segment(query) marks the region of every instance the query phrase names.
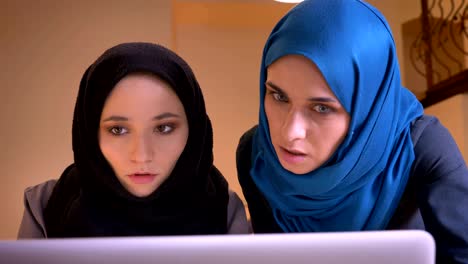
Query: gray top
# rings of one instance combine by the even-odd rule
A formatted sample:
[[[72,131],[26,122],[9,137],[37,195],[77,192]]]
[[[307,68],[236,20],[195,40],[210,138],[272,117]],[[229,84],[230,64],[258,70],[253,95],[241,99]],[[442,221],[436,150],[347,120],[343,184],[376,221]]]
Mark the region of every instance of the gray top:
[[[43,211],[47,204],[48,200],[57,181],[58,180],[50,180],[43,183],[27,188],[24,193],[24,204],[25,208],[18,234],[18,239],[39,238],[47,238],[47,234],[44,221]],[[244,205],[236,193],[230,190],[229,192],[228,215],[227,217],[228,221],[227,226],[228,230],[228,234],[243,234],[250,233],[250,226],[247,220]]]

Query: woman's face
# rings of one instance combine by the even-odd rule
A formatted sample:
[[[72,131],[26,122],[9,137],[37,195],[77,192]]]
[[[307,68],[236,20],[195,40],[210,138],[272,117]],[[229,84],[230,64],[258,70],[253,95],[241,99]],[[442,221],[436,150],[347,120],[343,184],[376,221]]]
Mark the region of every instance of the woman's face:
[[[264,100],[265,111],[267,116],[272,143],[282,166],[287,170],[296,174],[303,174],[313,171],[328,160],[346,136],[348,129],[350,117],[329,87],[317,66],[305,57],[297,55],[287,55],[277,60],[267,68],[266,92]]]
[[[169,85],[153,75],[140,73],[128,75],[118,82],[106,100],[104,106],[100,120],[99,137],[99,143],[101,151],[112,168],[121,184],[132,194],[138,197],[145,197],[154,192],[170,175],[187,142],[189,130],[187,118],[182,104],[178,97]]]

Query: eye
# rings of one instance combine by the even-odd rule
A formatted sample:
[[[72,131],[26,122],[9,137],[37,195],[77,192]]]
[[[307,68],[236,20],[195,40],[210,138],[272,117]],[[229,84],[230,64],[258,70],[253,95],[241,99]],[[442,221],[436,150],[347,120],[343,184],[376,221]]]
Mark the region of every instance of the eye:
[[[274,91],[268,90],[268,93],[272,95],[273,99],[276,101],[283,102],[287,102],[288,100],[288,99],[284,94]]]
[[[313,107],[313,110],[319,113],[328,113],[332,112],[332,108],[331,108],[327,106],[322,104],[318,104]]]
[[[169,124],[165,124],[163,125],[159,125],[155,128],[156,132],[158,132],[162,134],[167,134],[171,133],[174,129],[174,126]]]
[[[273,94],[273,96],[275,100],[283,102],[287,101],[287,98],[283,95],[278,93],[274,93],[276,94]]]
[[[122,135],[128,133],[128,130],[126,128],[119,126],[114,126],[109,129],[109,132],[114,135]]]

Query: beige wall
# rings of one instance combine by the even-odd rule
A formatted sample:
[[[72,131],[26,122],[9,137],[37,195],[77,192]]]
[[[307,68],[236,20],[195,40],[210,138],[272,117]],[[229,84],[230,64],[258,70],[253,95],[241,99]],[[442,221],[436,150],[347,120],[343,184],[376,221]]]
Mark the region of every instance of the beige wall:
[[[1,39],[0,58],[7,61],[1,62],[0,78],[2,85],[0,89],[0,117],[1,127],[0,146],[2,146],[0,165],[3,180],[0,189],[0,210],[2,214],[0,229],[0,238],[15,238],[23,208],[22,195],[25,187],[53,178],[59,177],[65,166],[72,162],[71,135],[72,114],[80,78],[87,66],[91,63],[106,49],[115,44],[126,41],[149,41],[169,45],[172,39],[171,18],[171,0],[148,1],[144,0],[127,1],[123,0],[111,1],[95,1],[91,0],[71,1],[46,0],[44,1],[4,0],[0,9],[0,33]]]
[[[23,208],[22,195],[24,188],[51,178],[58,178],[65,166],[72,162],[71,141],[71,119],[79,81],[84,70],[105,49],[120,42],[129,41],[148,41],[160,43],[174,48],[191,64],[202,86],[215,132],[215,163],[227,177],[232,187],[239,192],[234,159],[237,142],[243,131],[256,123],[258,108],[258,74],[262,47],[274,23],[291,5],[243,1],[236,5],[224,0],[224,6],[216,1],[206,1],[202,4],[196,3],[165,0],[149,1],[142,0],[130,1],[119,0],[90,1],[59,1],[5,0],[0,11],[0,58],[6,58],[6,62],[0,65],[0,80],[3,84],[0,89],[0,144],[3,148],[0,155],[0,164],[4,180],[0,188],[0,210],[4,216],[0,223],[0,239],[15,237]],[[394,32],[400,59],[402,55],[401,23],[418,15],[419,11],[419,1],[396,0],[372,0],[371,2],[386,15]],[[467,131],[468,123],[448,122],[449,128],[464,145],[468,144],[464,137]],[[467,119],[468,101],[466,97],[456,102],[460,107],[454,120]],[[445,108],[433,110],[435,115],[443,115]],[[242,14],[242,20],[238,20],[238,14]]]

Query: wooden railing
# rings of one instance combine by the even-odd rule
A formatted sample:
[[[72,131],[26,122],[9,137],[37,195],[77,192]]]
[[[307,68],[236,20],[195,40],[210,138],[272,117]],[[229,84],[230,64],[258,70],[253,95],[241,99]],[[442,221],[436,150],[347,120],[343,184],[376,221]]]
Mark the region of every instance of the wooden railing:
[[[423,75],[426,81],[426,86],[425,95],[420,99],[425,108],[427,107],[461,93],[468,92],[468,14],[468,7],[464,0],[459,3],[455,3],[455,0],[421,0],[421,21],[422,29],[419,35],[411,46],[410,52],[412,65],[419,74]]]

